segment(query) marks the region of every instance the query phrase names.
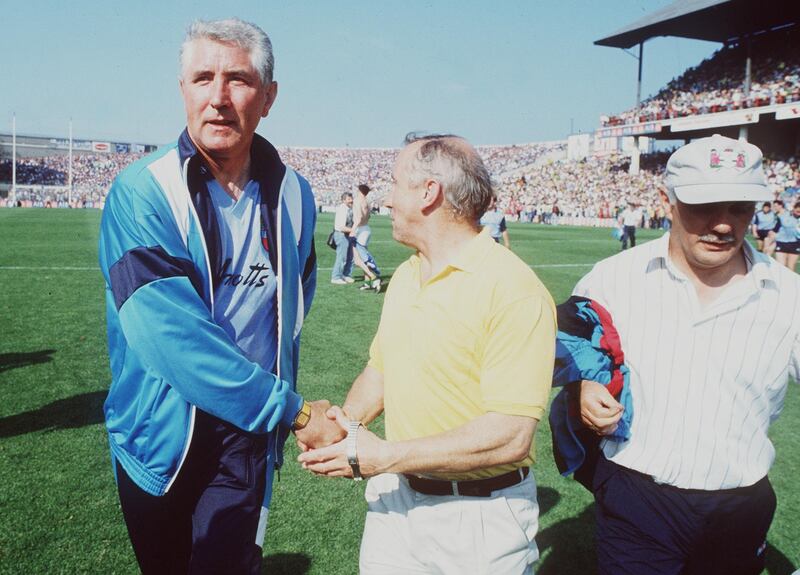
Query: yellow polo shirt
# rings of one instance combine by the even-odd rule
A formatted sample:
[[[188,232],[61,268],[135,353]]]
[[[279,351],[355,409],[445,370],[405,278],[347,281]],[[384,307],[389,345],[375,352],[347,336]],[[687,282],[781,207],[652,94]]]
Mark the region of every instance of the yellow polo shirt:
[[[512,252],[496,243],[485,229],[467,244],[457,258],[435,277],[420,286],[420,258],[416,254],[401,265],[392,277],[386,294],[379,327],[370,349],[369,365],[383,374],[386,437],[395,441],[431,436],[457,427],[488,412],[527,416],[541,420],[547,404],[553,371],[556,329],[555,307],[551,296],[533,271]],[[482,469],[471,473],[448,475],[451,480],[491,477],[534,462],[534,443],[523,463]]]

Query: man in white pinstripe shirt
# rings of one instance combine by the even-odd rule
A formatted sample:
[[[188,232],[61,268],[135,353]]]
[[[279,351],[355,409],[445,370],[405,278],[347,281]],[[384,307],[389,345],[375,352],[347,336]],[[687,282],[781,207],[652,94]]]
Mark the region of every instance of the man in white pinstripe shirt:
[[[776,453],[767,435],[768,426],[780,414],[790,374],[797,381],[800,368],[800,281],[797,276],[743,242],[757,202],[771,199],[761,167],[761,152],[754,146],[717,135],[691,143],[675,152],[667,164],[666,189],[659,192],[674,216],[672,231],[661,238],[600,262],[577,285],[573,294],[596,300],[609,311],[620,336],[630,374],[633,411],[631,438],[623,443],[605,440],[593,483],[596,504],[598,565],[600,573],[661,574],[760,573],[764,565],[765,538],[777,503],[767,475]],[[586,426],[604,436],[614,430],[623,409],[600,383],[585,381],[581,385],[581,417]]]

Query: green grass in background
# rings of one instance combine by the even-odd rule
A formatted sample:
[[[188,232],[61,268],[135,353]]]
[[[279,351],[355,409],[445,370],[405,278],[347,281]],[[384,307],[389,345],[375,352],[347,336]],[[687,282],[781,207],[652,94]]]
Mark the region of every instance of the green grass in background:
[[[137,573],[117,500],[102,420],[102,405],[110,378],[106,352],[102,279],[97,267],[96,246],[100,214],[95,210],[0,210],[0,573]],[[265,546],[265,573],[356,574],[358,548],[364,516],[363,483],[315,478],[295,465],[296,448],[291,444],[275,490]],[[303,332],[299,388],[309,398],[342,402],[351,382],[365,364],[384,296],[329,283],[334,252],[323,243],[332,225],[332,215],[325,214],[318,224],[319,287]],[[538,460],[535,467],[541,509],[537,574],[563,575],[593,573],[592,510],[590,495],[573,481],[559,477],[552,460],[549,427],[542,421],[536,436]],[[608,230],[511,224],[512,249],[536,270],[558,303],[565,299],[578,279],[598,260],[620,249]],[[770,433],[777,448],[777,461],[770,476],[779,498],[778,510],[769,535],[768,572],[772,575],[789,574],[800,561],[800,495],[796,478],[800,470],[800,391],[791,385],[783,414]],[[386,277],[408,256],[409,250],[392,242],[390,220],[375,217],[372,249]],[[658,232],[640,232],[642,242],[659,236]]]

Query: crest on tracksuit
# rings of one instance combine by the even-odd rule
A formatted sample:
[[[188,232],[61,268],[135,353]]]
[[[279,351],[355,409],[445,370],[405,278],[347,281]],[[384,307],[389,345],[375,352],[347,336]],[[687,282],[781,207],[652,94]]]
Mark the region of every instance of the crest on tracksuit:
[[[262,219],[260,232],[261,238],[261,243],[265,251],[269,252],[269,244],[268,233]]]

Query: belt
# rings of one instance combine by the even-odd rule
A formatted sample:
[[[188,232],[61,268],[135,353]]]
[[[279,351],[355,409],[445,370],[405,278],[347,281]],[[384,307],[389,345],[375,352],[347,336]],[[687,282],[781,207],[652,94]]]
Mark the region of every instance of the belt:
[[[420,493],[427,495],[436,495],[440,496],[455,495],[477,497],[490,497],[493,491],[516,485],[524,480],[529,472],[529,467],[524,467],[501,475],[490,478],[475,480],[452,481],[422,478],[414,475],[404,474],[408,481],[411,488]]]

